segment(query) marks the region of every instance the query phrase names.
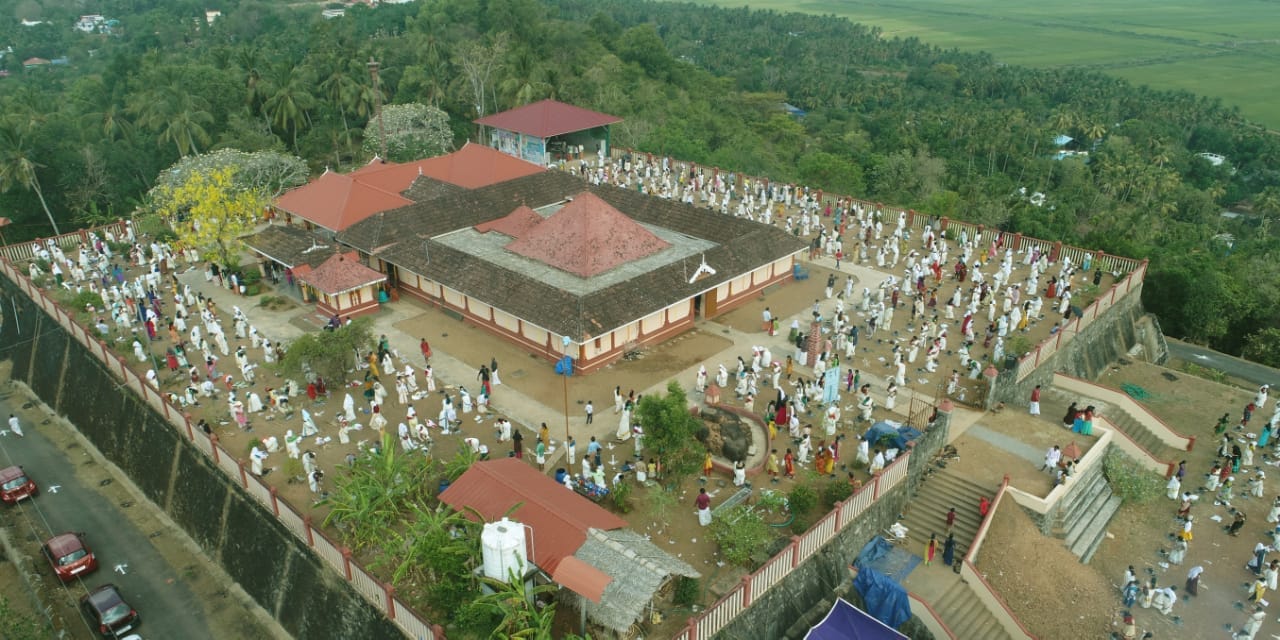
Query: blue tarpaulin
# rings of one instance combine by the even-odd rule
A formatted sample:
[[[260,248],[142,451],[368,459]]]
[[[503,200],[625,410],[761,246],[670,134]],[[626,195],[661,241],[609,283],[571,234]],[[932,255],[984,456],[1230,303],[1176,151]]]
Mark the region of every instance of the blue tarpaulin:
[[[906,640],[906,636],[885,625],[865,612],[842,599],[837,600],[825,618],[805,635],[805,640]]]
[[[887,576],[871,568],[860,568],[852,586],[863,598],[867,613],[894,630],[911,618],[909,598],[906,589]],[[868,638],[882,638],[901,637],[896,635],[866,636]]]
[[[877,536],[867,543],[860,552],[854,564],[860,570],[869,568],[900,582],[921,562],[921,558],[900,547],[893,545],[882,537]]]
[[[909,426],[889,421],[878,421],[863,435],[863,439],[874,445],[886,436],[893,436],[891,447],[901,450],[905,448],[907,442],[920,438],[921,432]]]

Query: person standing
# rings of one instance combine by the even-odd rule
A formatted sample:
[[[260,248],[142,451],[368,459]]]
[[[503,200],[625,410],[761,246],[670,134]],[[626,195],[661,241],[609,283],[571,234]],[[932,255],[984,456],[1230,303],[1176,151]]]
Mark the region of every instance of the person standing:
[[[592,401],[588,400],[586,403],[584,408],[586,416],[586,424],[592,424],[593,420],[594,409]]]
[[[951,507],[946,515],[945,522],[946,520],[946,530],[949,534],[953,528],[957,518],[957,513],[955,508]]]
[[[540,471],[545,471],[547,444],[540,438],[535,447],[535,459],[539,467]]]
[[[11,431],[20,437],[24,437],[24,435],[20,423],[19,419],[13,414],[11,414],[9,420],[9,427]]]
[[[695,505],[697,509],[698,519],[700,526],[709,526],[712,520],[712,516],[710,506],[711,498],[707,493],[705,488],[700,488],[699,493],[695,501]]]
[[[1057,468],[1061,458],[1061,451],[1058,445],[1054,445],[1045,453],[1045,464],[1042,470],[1047,470],[1052,473]]]
[[[420,341],[420,351],[424,359],[425,364],[429,365],[429,362],[432,355],[432,351],[430,346],[428,342],[424,337]]]
[[[1034,389],[1032,390],[1030,398],[1029,409],[1030,415],[1035,416],[1040,416],[1040,407],[1041,385],[1036,385]]]
[[[980,519],[984,521],[989,512],[991,503],[986,496],[982,496],[979,505]]]
[[[1197,565],[1189,571],[1186,583],[1186,590],[1189,595],[1194,596],[1198,595],[1199,582],[1204,570],[1203,566]]]
[[[511,439],[514,456],[518,459],[523,459],[523,440],[522,429],[517,428],[513,434]]]
[[[774,325],[773,318],[770,308],[766,307],[762,313],[762,327],[764,331],[770,335],[774,335],[773,328]]]
[[[926,545],[924,562],[925,566],[929,566],[933,560],[936,553],[937,552],[938,542],[936,538],[936,534],[931,533],[930,538]]]
[[[572,466],[576,463],[576,440],[570,435],[566,443],[566,449],[569,465]]]
[[[713,463],[711,451],[709,449],[705,455],[702,467],[702,470],[705,478],[709,478],[713,469]]]
[[[955,560],[954,556],[955,550],[955,545],[954,534],[948,533],[947,538],[944,543],[943,558],[944,565],[952,566]]]

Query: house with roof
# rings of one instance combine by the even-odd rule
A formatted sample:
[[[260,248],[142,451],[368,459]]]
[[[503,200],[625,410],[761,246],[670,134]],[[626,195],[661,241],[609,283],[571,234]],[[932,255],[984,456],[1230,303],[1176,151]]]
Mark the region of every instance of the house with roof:
[[[304,301],[315,301],[318,310],[330,316],[345,318],[373,312],[378,308],[380,287],[387,279],[384,274],[361,263],[357,252],[333,252],[317,266],[311,267],[308,263],[293,268],[293,274],[302,289]]]
[[[701,577],[692,567],[659,548],[643,536],[625,528],[627,522],[548,477],[516,458],[477,462],[439,496],[442,502],[470,518],[490,522],[506,516],[528,528],[528,559],[536,569],[539,581],[561,585],[561,599],[568,605],[583,611],[589,621],[621,636],[628,637],[631,627],[640,620],[652,600],[668,581],[678,576]]]
[[[610,125],[621,121],[621,118],[548,99],[474,120],[488,134],[489,144],[505,153],[546,167],[555,161],[578,157],[583,153],[597,153],[607,156],[610,146]]]
[[[692,327],[697,319],[714,317],[756,296],[766,286],[792,278],[794,262],[807,245],[781,230],[737,217],[711,215],[690,205],[608,185],[593,185],[561,171],[546,171],[471,190],[451,193],[365,218],[338,235],[336,240],[359,251],[403,293],[457,314],[472,323],[553,361],[570,356],[579,372],[589,372],[610,364],[640,346],[664,341]]]

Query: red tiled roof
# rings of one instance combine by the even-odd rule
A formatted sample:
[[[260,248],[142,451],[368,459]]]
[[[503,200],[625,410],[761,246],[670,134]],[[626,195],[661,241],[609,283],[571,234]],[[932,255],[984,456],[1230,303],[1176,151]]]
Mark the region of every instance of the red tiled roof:
[[[274,202],[277,208],[298,216],[327,229],[340,232],[378,212],[399,208],[413,202],[395,193],[374,187],[345,175],[327,170],[323,175],[307,184],[283,194]]]
[[[493,231],[509,236],[514,239],[522,238],[528,231],[544,221],[545,219],[526,205],[522,205],[504,217],[474,226],[475,230],[480,233],[485,233]]]
[[[547,138],[572,132],[585,130],[610,124],[620,122],[621,118],[585,109],[553,100],[547,99],[475,120],[477,124],[534,136],[540,138]]]
[[[525,462],[513,457],[475,463],[439,497],[442,501],[472,519],[477,515],[486,522],[498,520],[505,515],[530,527],[533,535],[533,563],[553,576],[562,560],[573,556],[585,541],[589,529],[613,530],[626,527],[625,521],[542,474]],[[508,510],[517,505],[515,512],[508,515]]]
[[[336,253],[312,270],[304,265],[294,270],[297,279],[328,295],[336,295],[387,280],[385,275],[360,263],[356,251],[344,253]]]
[[[620,265],[661,251],[670,245],[592,193],[583,191],[554,214],[517,239],[506,245],[506,249],[584,278],[588,278],[610,270]]]
[[[376,213],[401,207],[414,202],[402,195],[421,175],[467,189],[474,189],[541,172],[544,168],[484,146],[469,143],[461,149],[448,154],[407,163],[390,163],[377,159],[346,175],[328,171],[314,181],[286,193],[276,200],[276,207],[328,229],[342,231]]]
[[[469,189],[474,189],[545,171],[545,168],[485,146],[468,142],[460,149],[451,153],[406,164],[414,168],[415,177],[420,169],[421,175]]]

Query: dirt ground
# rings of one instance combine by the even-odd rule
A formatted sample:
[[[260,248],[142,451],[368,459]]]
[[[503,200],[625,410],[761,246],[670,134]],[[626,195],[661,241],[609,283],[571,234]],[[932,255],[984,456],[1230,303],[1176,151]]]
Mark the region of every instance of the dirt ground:
[[[553,363],[492,334],[449,316],[437,309],[422,304],[423,313],[394,325],[409,335],[426,337],[434,350],[440,350],[465,362],[488,362],[493,358],[498,359],[501,383],[553,407],[561,407],[563,403],[565,378],[554,374]],[[732,345],[732,341],[710,331],[711,325],[703,324],[657,345],[643,347],[636,359],[620,361],[592,374],[570,376],[568,380],[569,410],[572,418],[582,417],[585,403],[590,400],[601,417],[612,412],[614,387],[620,385],[625,396],[631,389],[640,393],[662,379],[709,359]],[[474,391],[479,381],[449,381],[469,387]],[[690,387],[694,380],[684,380],[682,384]],[[502,393],[500,385],[494,395]]]
[[[1003,500],[995,513],[989,534],[979,552],[976,565],[1033,634],[1042,640],[1070,640],[1106,638],[1110,625],[1110,611],[1098,604],[1114,600],[1113,591],[1105,576],[1092,565],[1082,565],[1066,547],[1041,535],[1028,515],[1011,500]]]
[[[1119,595],[1125,568],[1133,564],[1141,581],[1155,578],[1159,586],[1175,585],[1181,595],[1188,569],[1199,564],[1205,568],[1198,599],[1183,594],[1169,617],[1153,609],[1133,608],[1140,629],[1155,631],[1155,637],[1225,637],[1224,625],[1240,625],[1247,615],[1243,611],[1244,587],[1253,575],[1242,569],[1253,547],[1266,531],[1267,499],[1239,499],[1240,489],[1232,505],[1244,509],[1251,522],[1237,538],[1230,538],[1221,527],[1231,519],[1225,506],[1214,507],[1212,495],[1206,494],[1192,511],[1197,523],[1187,557],[1181,566],[1169,566],[1159,552],[1170,547],[1170,536],[1180,525],[1173,520],[1178,504],[1161,496],[1147,503],[1125,504],[1111,522],[1107,536],[1090,564],[1082,564],[1057,540],[1043,538],[1020,509],[1003,502],[979,564],[1021,620],[1039,637],[1103,637],[1124,610]],[[1241,390],[1141,362],[1119,362],[1101,376],[1100,383],[1116,388],[1125,383],[1137,384],[1151,394],[1143,403],[1180,433],[1199,436],[1195,450],[1187,453],[1188,480],[1183,489],[1200,487],[1217,448],[1211,426],[1224,411],[1236,416],[1251,396]],[[1051,434],[1058,407],[1045,406],[1046,428]],[[1274,623],[1267,622],[1260,637],[1274,634]],[[961,463],[974,461],[961,448]],[[1222,524],[1211,520],[1212,515],[1224,518]],[[981,423],[995,422],[988,414]],[[1029,569],[1028,562],[1036,564],[1037,570]],[[1037,428],[1029,439],[1042,432]]]

